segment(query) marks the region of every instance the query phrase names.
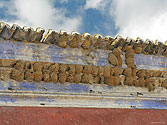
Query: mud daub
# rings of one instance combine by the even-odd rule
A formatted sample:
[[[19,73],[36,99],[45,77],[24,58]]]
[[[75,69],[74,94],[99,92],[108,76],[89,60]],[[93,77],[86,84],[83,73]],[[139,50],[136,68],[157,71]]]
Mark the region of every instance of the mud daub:
[[[60,30],[60,32],[53,30],[49,30],[45,33],[44,29],[39,27],[35,29],[35,30],[29,27],[21,27],[15,24],[13,26],[0,22],[0,39],[4,42],[8,40],[16,42],[28,42],[40,44],[54,44],[62,48],[78,48],[86,52],[95,51],[95,52],[99,49],[109,50],[108,59],[109,66],[95,66],[92,64],[85,65],[75,64],[53,63],[41,62],[37,62],[18,60],[0,59],[0,76],[1,80],[7,80],[12,79],[16,81],[20,82],[25,80],[29,82],[33,81],[38,82],[44,82],[63,83],[74,83],[97,84],[105,84],[111,86],[127,86],[146,87],[149,91],[153,91],[156,87],[162,87],[167,88],[167,72],[165,71],[154,70],[138,69],[135,64],[134,55],[142,53],[146,55],[165,56],[167,55],[167,47],[166,42],[162,43],[158,41],[154,42],[148,39],[145,41],[138,37],[135,41],[131,37],[123,38],[120,36],[116,36],[114,39],[110,36],[102,37],[99,33],[92,36],[88,33],[81,34],[77,32],[72,32],[69,35],[65,30]],[[122,68],[123,58],[125,59],[126,68]]]
[[[99,66],[72,64],[51,63],[43,62],[34,62],[18,60],[12,60],[2,59],[0,60],[1,68],[0,66],[1,73],[0,71],[1,80],[5,80],[12,79],[16,81],[20,82],[25,80],[29,82],[35,81],[36,82],[47,82],[45,83],[52,82],[56,84],[59,83],[65,84],[66,82],[71,83],[75,83],[80,84],[78,83],[93,84],[105,84],[111,86],[129,86],[144,87],[148,88],[149,91],[153,91],[156,87],[162,87],[167,88],[167,72],[165,71],[146,70],[140,69],[140,70],[133,68],[124,68],[108,66]],[[4,68],[8,72],[3,72]],[[10,76],[6,79],[3,77],[8,77],[6,76]]]

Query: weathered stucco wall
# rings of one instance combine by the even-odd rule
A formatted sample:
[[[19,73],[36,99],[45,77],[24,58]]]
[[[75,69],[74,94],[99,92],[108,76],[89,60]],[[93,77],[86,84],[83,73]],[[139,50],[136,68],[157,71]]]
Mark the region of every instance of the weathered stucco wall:
[[[0,44],[1,44],[0,51],[0,72],[1,84],[0,89],[1,93],[0,100],[1,104],[5,105],[35,105],[58,106],[72,106],[103,107],[149,108],[158,108],[162,109],[167,108],[166,103],[167,74],[166,70],[167,66],[166,55],[166,45],[159,42],[153,44],[150,40],[144,41],[138,38],[134,41],[128,37],[125,39],[119,36],[115,38],[108,37],[102,38],[99,34],[93,37],[86,33],[82,37],[79,33],[74,32],[70,35],[63,31],[59,33],[49,30],[43,38],[44,29],[38,29],[34,31],[30,28],[22,28],[18,26],[10,27],[1,23],[0,28],[1,29],[0,36],[1,37]]]

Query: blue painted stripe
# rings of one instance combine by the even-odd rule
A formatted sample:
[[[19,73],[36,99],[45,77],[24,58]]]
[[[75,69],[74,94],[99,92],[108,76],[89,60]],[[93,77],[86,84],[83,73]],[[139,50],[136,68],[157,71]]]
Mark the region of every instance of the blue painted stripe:
[[[54,45],[50,45],[39,43],[41,44],[32,43],[14,42],[8,41],[4,42],[0,41],[1,46],[0,49],[0,58],[3,59],[17,59],[31,61],[38,61],[47,62],[58,63],[77,64],[87,65],[91,63],[86,61],[87,58],[91,59],[88,57],[79,49],[75,48],[76,49],[69,48],[63,49],[65,48],[59,48],[58,46]],[[167,58],[162,56],[147,55],[141,54],[135,54],[134,58],[135,60],[135,65],[136,65],[138,69],[142,69],[159,70],[167,70]],[[94,58],[92,63],[93,65],[102,66],[110,65],[108,61],[108,53],[111,51],[97,49],[99,50],[91,51],[92,56],[94,54]],[[123,66],[121,67],[125,68],[126,66],[124,56],[123,58]]]
[[[136,65],[138,69],[145,69],[160,70],[167,70],[167,58],[163,56],[148,55],[140,54],[135,54],[134,59],[135,57],[135,65]]]

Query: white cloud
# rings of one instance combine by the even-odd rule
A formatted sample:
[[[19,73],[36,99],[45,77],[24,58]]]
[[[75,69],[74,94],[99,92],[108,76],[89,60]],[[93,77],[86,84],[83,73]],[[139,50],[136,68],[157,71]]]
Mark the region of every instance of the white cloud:
[[[2,3],[4,2],[0,3],[0,8],[4,7],[4,3]]]
[[[110,2],[107,0],[86,0],[85,9],[90,9],[90,8],[102,11],[104,11],[107,4],[108,3]]]
[[[116,26],[117,27],[119,31],[118,32],[119,34],[125,37],[128,36],[130,36],[134,38],[138,37],[138,36],[145,39],[148,38],[154,40],[156,40],[157,39],[162,41],[163,42],[167,40],[167,1],[165,0],[119,0],[113,0],[111,7],[110,13],[114,18]]]
[[[62,8],[58,8],[60,9],[54,7],[54,2],[56,1],[50,0],[14,0],[16,1],[11,1],[7,4],[9,4],[8,9],[8,14],[16,17],[16,19],[11,20],[8,19],[4,20],[11,24],[16,23],[22,26],[25,25],[35,28],[39,26],[44,28],[47,29],[51,28],[59,31],[60,29],[64,29],[70,32],[74,30],[79,30],[79,28],[82,22],[82,17],[77,15],[74,17],[68,17],[66,16],[67,12],[66,9]],[[66,2],[67,2],[67,0],[63,0]]]

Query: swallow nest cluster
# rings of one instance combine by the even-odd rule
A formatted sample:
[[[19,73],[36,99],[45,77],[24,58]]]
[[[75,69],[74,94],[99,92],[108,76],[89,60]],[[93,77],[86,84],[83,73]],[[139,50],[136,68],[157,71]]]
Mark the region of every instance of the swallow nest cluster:
[[[49,29],[47,33],[43,36],[45,30],[42,28],[36,28],[36,30],[26,26],[22,28],[15,24],[11,27],[7,24],[0,22],[0,38],[4,40],[11,40],[23,42],[41,43],[48,44],[54,44],[62,48],[68,48],[66,47],[76,48],[80,48],[86,50],[91,50],[102,49],[109,50],[108,59],[110,66],[102,66],[84,65],[66,64],[50,63],[38,62],[34,62],[18,60],[12,60],[0,59],[0,67],[4,67],[4,64],[13,69],[8,73],[10,78],[19,82],[24,80],[29,81],[41,82],[66,83],[64,82],[75,83],[102,84],[105,84],[113,86],[126,85],[131,86],[142,87],[146,87],[149,91],[153,91],[157,87],[162,87],[167,88],[167,71],[148,70],[142,69],[137,69],[135,65],[134,56],[136,54],[156,55],[160,55],[167,56],[167,47],[166,42],[164,43],[157,41],[154,42],[148,39],[145,41],[140,38],[133,40],[132,38],[128,37],[125,39],[120,36],[113,38],[111,36],[107,36],[103,38],[100,34],[96,34],[92,36],[88,33],[81,34],[77,32],[72,32],[69,34],[64,30],[57,31]],[[127,66],[127,68],[121,68],[122,64],[122,54],[125,53],[125,63]],[[5,77],[4,73],[0,72],[1,80]]]

